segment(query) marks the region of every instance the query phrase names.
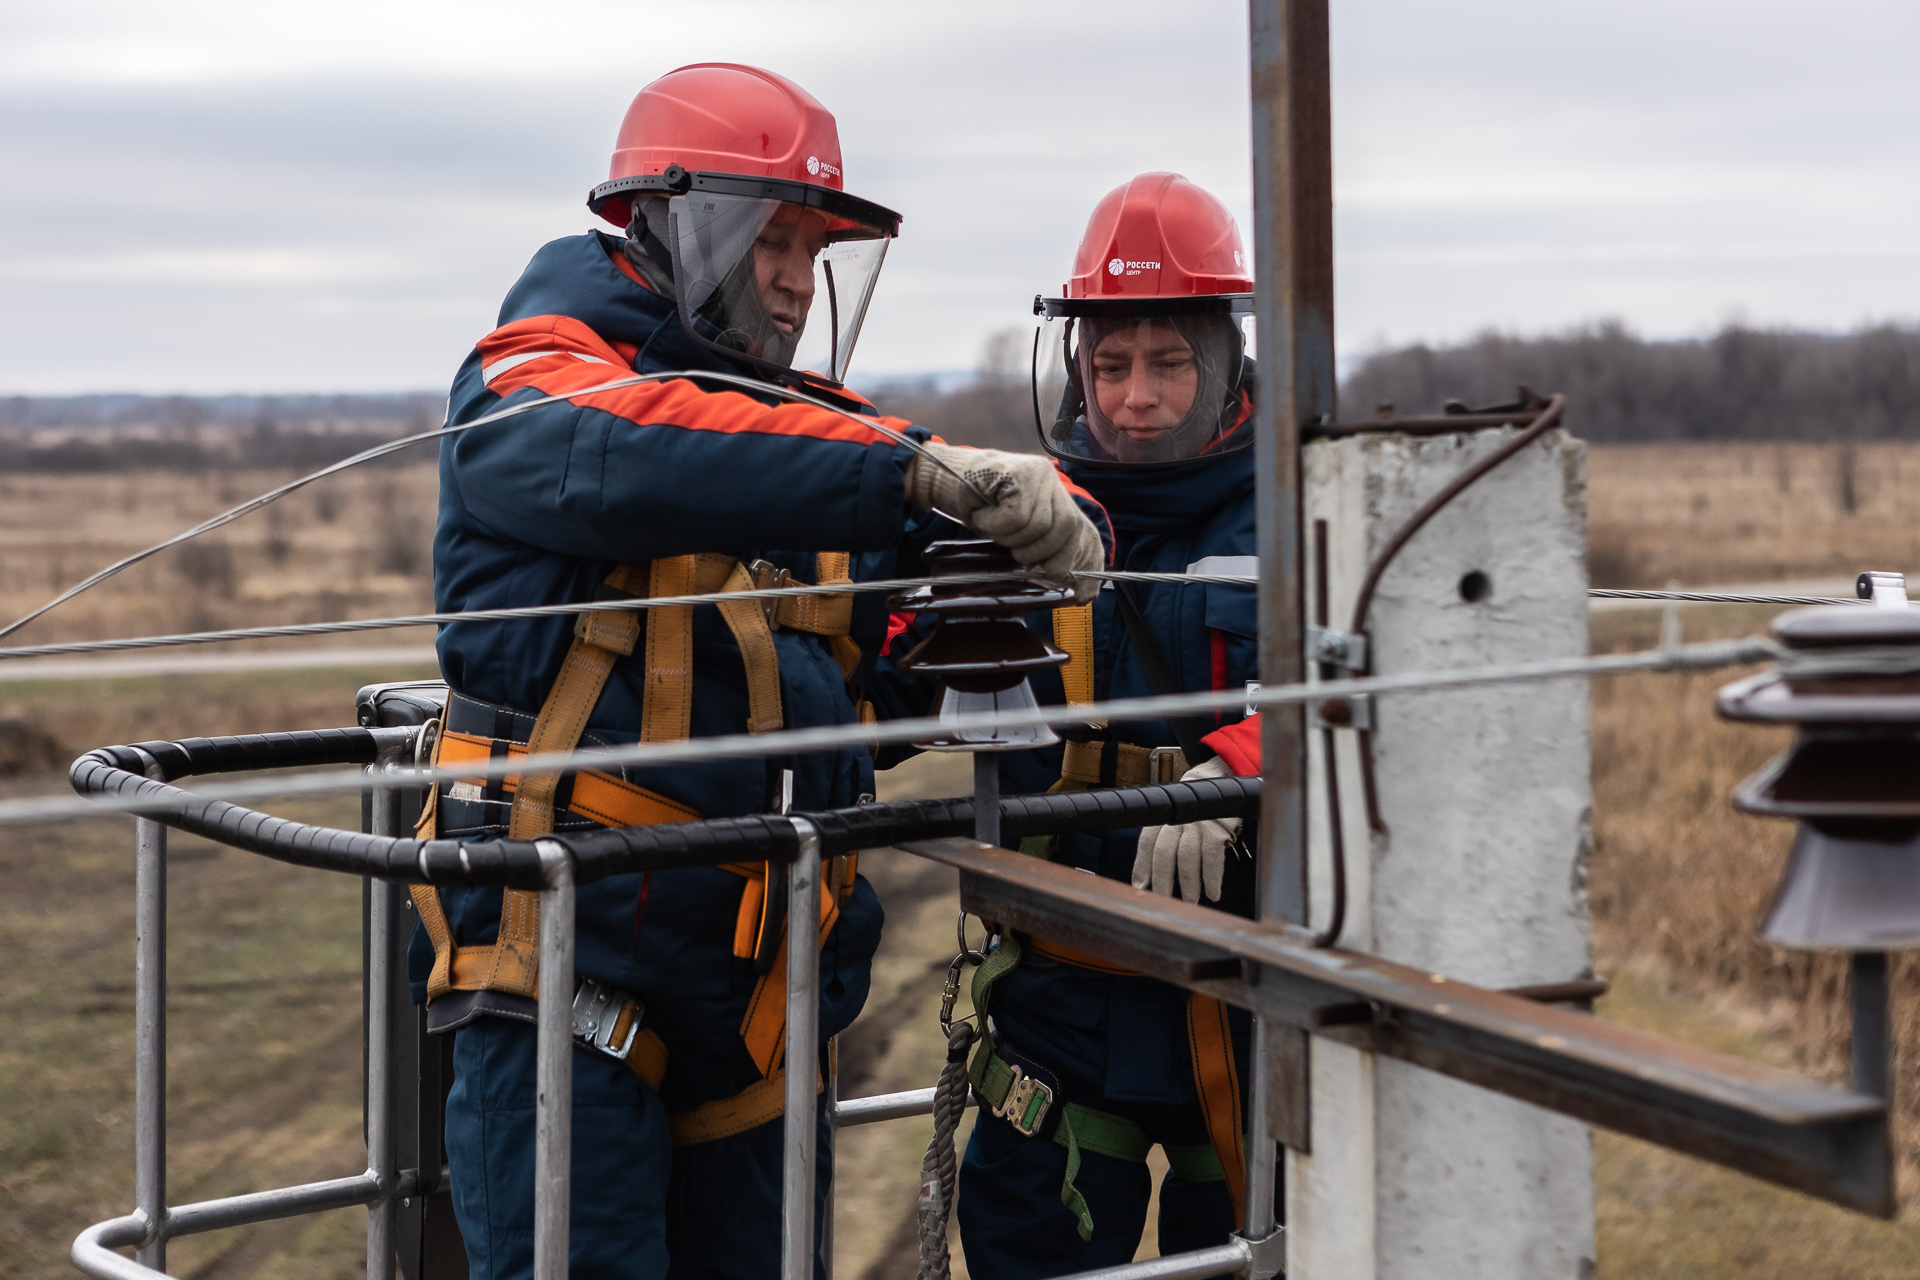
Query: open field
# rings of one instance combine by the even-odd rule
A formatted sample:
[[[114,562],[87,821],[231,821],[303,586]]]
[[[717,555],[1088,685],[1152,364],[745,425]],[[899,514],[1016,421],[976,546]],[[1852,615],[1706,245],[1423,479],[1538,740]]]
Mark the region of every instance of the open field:
[[[329,478],[188,544],[162,552],[17,633],[6,643],[29,643],[279,623],[303,623],[424,611],[431,603],[431,546],[438,487],[431,457],[401,465],[364,468]],[[298,476],[293,470],[0,475],[0,618],[16,618],[94,571]],[[431,637],[424,631],[383,632],[375,643],[408,643]]]
[[[1913,518],[1920,492],[1920,445],[1904,443],[1818,445],[1721,443],[1589,447],[1591,570],[1595,587],[1661,587],[1671,580],[1699,584],[1853,576],[1862,569],[1920,569],[1920,525]]]
[[[1844,1070],[1843,978],[1838,965],[1770,951],[1752,939],[1790,835],[1785,825],[1741,818],[1726,808],[1727,789],[1781,746],[1782,735],[1713,720],[1712,691],[1734,674],[1616,677],[1594,685],[1595,846],[1591,874],[1598,968],[1617,982],[1599,1015],[1837,1080]],[[171,887],[172,1173],[176,1201],[360,1169],[357,884],[176,837]],[[0,933],[20,954],[0,1021],[0,1277],[70,1275],[65,1249],[80,1225],[124,1211],[131,1201],[132,824],[105,821],[4,832]],[[1920,449],[1862,445],[1843,468],[1839,451],[1808,446],[1665,446],[1593,449],[1590,471],[1597,575],[1618,585],[1838,576],[1913,563],[1920,548],[1903,522],[1902,482],[1920,479]],[[46,639],[400,612],[426,606],[433,472],[410,466],[349,477],[332,500],[322,491],[297,494],[275,528],[257,515],[227,531],[229,551],[198,562],[174,550],[24,634]],[[1601,1278],[1920,1277],[1920,1225],[1878,1223],[1605,1133],[1596,1141]],[[418,666],[0,683],[0,719],[20,719],[68,749],[147,738],[348,723],[358,685],[427,673]],[[285,477],[261,476],[107,477],[0,477],[0,612],[11,617],[91,569]],[[938,1072],[937,984],[952,950],[952,873],[876,852],[862,866],[881,890],[890,921],[866,1014],[842,1044],[843,1089],[852,1094],[926,1086]],[[911,1273],[916,1172],[930,1121],[853,1130],[843,1143],[836,1231],[842,1275],[879,1280]],[[177,1244],[169,1257],[176,1274],[203,1278],[360,1275],[355,1209],[295,1225],[250,1227]],[[1903,1186],[1914,1185],[1920,966],[1897,966]],[[968,784],[959,761],[924,758],[887,778],[888,796],[956,793]],[[1603,651],[1653,643],[1659,611],[1596,615],[1592,646]],[[1687,609],[1688,639],[1762,630],[1770,609]],[[270,806],[291,816],[352,825],[351,800]],[[0,783],[7,795],[64,789],[55,772]],[[418,514],[419,528],[381,524],[391,511]],[[425,633],[407,632],[372,643],[416,643]]]

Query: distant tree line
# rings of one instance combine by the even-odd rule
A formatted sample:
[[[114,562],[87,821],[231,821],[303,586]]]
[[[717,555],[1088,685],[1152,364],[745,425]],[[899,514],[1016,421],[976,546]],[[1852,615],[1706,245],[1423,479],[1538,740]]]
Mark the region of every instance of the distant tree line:
[[[1384,402],[1406,414],[1438,411],[1449,399],[1476,406],[1509,402],[1518,384],[1569,396],[1568,425],[1576,435],[1593,442],[1706,441],[1710,440],[1855,441],[1920,438],[1920,328],[1883,325],[1835,335],[1728,326],[1709,339],[1655,342],[1635,337],[1619,324],[1603,324],[1545,337],[1521,338],[1489,333],[1456,347],[1414,346],[1373,355],[1360,365],[1341,388],[1340,417],[1349,420],[1368,417]]]
[[[0,473],[76,473],[134,470],[202,471],[241,468],[318,468],[397,437],[431,430],[441,420],[444,398],[423,394],[262,397],[250,396],[203,397],[114,395],[0,398]],[[432,456],[430,445],[394,454],[389,466]]]
[[[1404,415],[1437,411],[1449,401],[1482,406],[1509,401],[1520,384],[1569,394],[1569,427],[1594,442],[1749,440],[1850,441],[1920,438],[1920,328],[1883,325],[1835,335],[1728,326],[1707,340],[1648,341],[1611,322],[1533,339],[1490,333],[1453,347],[1412,346],[1375,354],[1362,362],[1341,388],[1341,418],[1366,418],[1387,402]],[[122,395],[0,398],[0,473],[322,466],[386,440],[437,426],[445,401],[436,394],[168,397]],[[1031,329],[1007,329],[988,337],[971,379],[880,379],[855,382],[883,412],[924,424],[955,443],[1027,451],[1037,448],[1029,373]],[[431,456],[424,446],[394,456],[398,464]]]

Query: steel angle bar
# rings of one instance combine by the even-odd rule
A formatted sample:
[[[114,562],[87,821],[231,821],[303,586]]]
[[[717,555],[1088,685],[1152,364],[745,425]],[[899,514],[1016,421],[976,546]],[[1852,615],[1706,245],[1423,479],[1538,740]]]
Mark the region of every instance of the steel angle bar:
[[[1034,932],[1350,1046],[1409,1062],[1532,1104],[1643,1139],[1874,1215],[1890,1218],[1895,1211],[1888,1120],[1884,1100],[1667,1040],[1633,1029],[1360,953],[1313,947],[1310,932],[1297,926],[1246,920],[965,840],[947,839],[901,846],[909,852],[959,869],[962,909],[1016,930]]]

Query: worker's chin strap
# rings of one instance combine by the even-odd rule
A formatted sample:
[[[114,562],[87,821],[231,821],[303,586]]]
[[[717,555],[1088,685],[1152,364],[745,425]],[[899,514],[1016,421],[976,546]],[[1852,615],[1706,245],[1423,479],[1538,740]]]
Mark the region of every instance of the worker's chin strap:
[[[668,233],[667,200],[662,197],[635,197],[632,204],[632,215],[626,231],[627,237],[622,246],[623,254],[639,273],[648,287],[668,298],[674,297],[673,255],[666,239]]]
[[[757,1127],[784,1111],[785,986],[784,899],[776,916],[770,906],[769,863],[727,865],[746,880],[734,948],[751,933],[749,956],[766,959],[739,1033],[763,1078],[739,1094],[669,1117],[676,1145],[716,1140]],[[437,739],[436,764],[571,751],[579,741],[617,662],[639,648],[643,614],[635,610],[579,614],[575,635],[524,745],[444,730]],[[504,889],[497,941],[489,946],[455,946],[437,889],[419,884],[410,891],[436,955],[428,986],[429,1002],[454,991],[495,992],[527,1000],[538,996],[539,893]],[[607,773],[585,769],[574,775],[542,771],[504,778],[502,788],[512,793],[508,836],[526,841],[551,833],[562,810],[613,826],[694,821],[700,813]],[[746,599],[716,605],[732,633],[746,669],[749,733],[771,732],[784,726],[774,625],[784,625],[847,643],[851,596],[784,597],[772,617],[760,600]],[[691,735],[694,606],[665,606],[646,611],[641,742],[682,741]],[[595,595],[602,600],[745,591],[757,585],[745,567],[726,555],[699,554],[618,566]],[[636,1024],[644,1012],[638,1001],[593,982],[612,1001],[611,1026],[629,1048],[623,1059],[656,1090],[665,1076],[668,1048],[652,1029]],[[840,903],[853,887],[855,864],[850,855],[834,859],[818,925],[822,944],[838,918]],[[850,556],[822,552],[815,571],[823,584],[849,581]],[[421,817],[421,834],[434,835],[439,793],[436,786]]]

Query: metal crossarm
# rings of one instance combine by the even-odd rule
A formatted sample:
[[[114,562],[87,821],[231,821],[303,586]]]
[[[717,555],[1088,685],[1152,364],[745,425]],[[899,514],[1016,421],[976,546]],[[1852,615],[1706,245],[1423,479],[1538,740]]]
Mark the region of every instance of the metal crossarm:
[[[964,839],[910,843],[906,851],[959,869],[962,909],[1010,928],[1039,934],[1350,1046],[1402,1060],[1575,1118],[1649,1140],[1879,1217],[1894,1216],[1891,1141],[1885,1100],[1827,1086],[1755,1063],[1682,1045],[1640,1031],[1359,953],[1314,947],[1310,930],[1294,925],[1259,923],[1183,902],[1147,897],[1119,884]]]

